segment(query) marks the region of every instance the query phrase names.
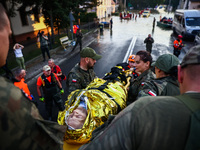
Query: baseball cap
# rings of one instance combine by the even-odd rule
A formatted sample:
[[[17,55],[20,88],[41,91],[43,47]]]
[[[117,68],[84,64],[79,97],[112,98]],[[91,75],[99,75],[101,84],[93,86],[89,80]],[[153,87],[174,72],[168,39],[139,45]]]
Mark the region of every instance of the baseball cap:
[[[80,52],[80,56],[83,58],[87,57],[97,60],[98,60],[103,56],[96,54],[96,52],[91,48],[87,47],[81,50],[83,51]]]
[[[47,65],[46,64],[43,68],[43,71],[47,71],[52,69]]]
[[[182,66],[180,67],[184,67],[188,65],[195,64],[200,64],[200,45],[198,45],[193,47],[192,47],[184,57],[180,65]]]
[[[178,66],[180,64],[179,61],[179,60],[175,55],[171,54],[164,54],[160,56],[159,56],[155,63],[155,66],[161,70],[167,73],[169,73],[170,69],[175,66]]]

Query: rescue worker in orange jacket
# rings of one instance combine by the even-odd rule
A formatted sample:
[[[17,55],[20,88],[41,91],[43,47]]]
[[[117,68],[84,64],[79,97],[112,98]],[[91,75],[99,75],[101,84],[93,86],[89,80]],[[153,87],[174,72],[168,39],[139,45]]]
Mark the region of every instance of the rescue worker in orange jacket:
[[[39,98],[40,101],[45,102],[45,106],[47,113],[47,119],[52,121],[56,121],[57,120],[57,116],[56,114],[52,114],[52,111],[54,104],[55,103],[59,110],[59,111],[63,111],[64,110],[64,106],[63,101],[60,95],[64,93],[64,91],[60,82],[58,79],[57,75],[55,73],[51,73],[51,68],[47,65],[46,64],[43,68],[43,73],[39,78],[38,76],[37,83],[37,91]],[[43,98],[40,89],[40,87],[42,87],[44,96]]]
[[[23,69],[17,69],[15,72],[15,79],[18,80],[14,82],[14,85],[20,89],[25,96],[26,97],[30,100],[33,101],[34,99],[33,95],[30,93],[28,86],[25,82],[26,71]]]
[[[182,47],[184,46],[182,42],[182,36],[180,35],[178,35],[178,38],[174,41],[173,45],[174,43],[173,47],[174,45],[174,50],[173,54],[178,57],[180,54]]]

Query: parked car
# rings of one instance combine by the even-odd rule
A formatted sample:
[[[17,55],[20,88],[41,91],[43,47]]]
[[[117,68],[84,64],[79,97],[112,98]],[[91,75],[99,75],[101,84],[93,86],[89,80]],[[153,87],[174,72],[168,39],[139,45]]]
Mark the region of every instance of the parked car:
[[[150,11],[149,10],[145,10],[142,14],[143,17],[149,17],[150,15]]]
[[[199,45],[200,43],[200,32],[198,32],[195,37],[195,41],[194,39],[195,45]]]

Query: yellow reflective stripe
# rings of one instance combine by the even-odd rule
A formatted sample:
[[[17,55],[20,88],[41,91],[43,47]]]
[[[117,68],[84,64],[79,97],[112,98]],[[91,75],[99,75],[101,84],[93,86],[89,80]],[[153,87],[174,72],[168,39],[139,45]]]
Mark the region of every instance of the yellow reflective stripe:
[[[43,86],[45,86],[45,83],[41,76],[40,76]]]

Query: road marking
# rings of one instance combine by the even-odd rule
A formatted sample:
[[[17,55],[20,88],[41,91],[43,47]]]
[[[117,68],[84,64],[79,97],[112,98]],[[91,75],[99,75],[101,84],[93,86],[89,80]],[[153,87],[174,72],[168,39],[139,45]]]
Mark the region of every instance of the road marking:
[[[133,50],[134,47],[137,39],[137,37],[135,36],[133,37],[128,49],[123,61],[124,62],[128,62],[128,57],[132,54]]]

